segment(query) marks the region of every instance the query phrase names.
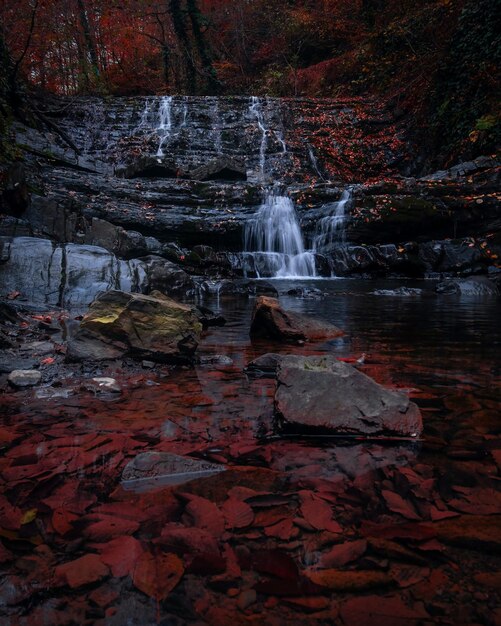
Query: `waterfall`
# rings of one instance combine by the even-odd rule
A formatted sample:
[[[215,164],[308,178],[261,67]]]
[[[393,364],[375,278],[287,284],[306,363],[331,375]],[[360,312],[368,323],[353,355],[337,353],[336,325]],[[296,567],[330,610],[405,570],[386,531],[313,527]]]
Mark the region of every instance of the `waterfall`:
[[[160,158],[164,156],[163,148],[168,139],[170,138],[172,129],[172,96],[165,96],[161,98],[158,115],[159,119],[158,123],[157,132],[160,138],[160,142],[158,148],[156,156]]]
[[[318,161],[313,149],[313,148],[309,143],[308,145],[308,152],[310,161],[313,168],[318,177],[323,180],[323,177],[319,169]]]
[[[223,154],[222,143],[222,138],[221,123],[219,111],[219,103],[217,98],[216,98],[212,107],[211,106],[210,115],[211,119],[212,129],[215,133],[214,147],[217,154],[222,155]]]
[[[252,116],[256,119],[258,128],[261,132],[260,155],[259,162],[259,166],[261,177],[264,178],[265,172],[265,164],[267,144],[268,141],[267,136],[267,129],[265,125],[265,122],[260,99],[256,96],[252,96],[249,111]]]
[[[255,217],[247,223],[245,231],[245,249],[244,256],[252,261],[253,268],[259,278],[264,277],[289,278],[307,277],[311,278],[316,276],[314,253],[305,250],[302,235],[293,204],[290,198],[269,192]]]
[[[342,194],[340,200],[324,207],[328,213],[317,222],[315,234],[313,238],[313,252],[320,252],[331,246],[344,243],[345,239],[346,209],[351,200],[352,194],[352,189],[346,189]]]

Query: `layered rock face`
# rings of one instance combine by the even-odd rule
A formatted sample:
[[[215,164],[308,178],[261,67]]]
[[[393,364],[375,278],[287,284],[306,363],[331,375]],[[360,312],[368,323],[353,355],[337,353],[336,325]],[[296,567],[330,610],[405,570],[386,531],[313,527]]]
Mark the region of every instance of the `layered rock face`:
[[[260,274],[259,267],[244,254],[244,232],[271,191],[290,197],[305,249],[311,252],[316,275],[424,275],[432,273],[467,274],[494,270],[501,252],[499,232],[498,163],[487,156],[426,178],[405,178],[412,170],[408,147],[390,112],[381,110],[375,102],[303,99],[181,97],[111,98],[86,98],[60,103],[52,117],[73,146],[56,134],[17,126],[17,138],[27,157],[26,172],[14,172],[24,189],[26,180],[35,191],[23,205],[10,206],[8,196],[1,198],[7,216],[0,223],[0,234],[9,237],[30,236],[65,243],[100,246],[126,262],[151,254],[173,261],[191,273],[220,278]],[[342,200],[348,187],[351,195],[342,222],[343,236],[319,236],[319,223],[333,215],[333,207]]]
[[[173,263],[160,257],[150,256],[140,259],[122,260],[102,247],[86,245],[66,244],[57,244],[47,239],[25,237],[9,238],[0,236],[0,296],[4,297],[14,291],[19,292],[23,299],[33,303],[60,307],[74,311],[85,311],[98,294],[114,289],[129,292],[147,293],[156,289],[173,296],[184,295],[193,291],[194,284],[190,276]]]

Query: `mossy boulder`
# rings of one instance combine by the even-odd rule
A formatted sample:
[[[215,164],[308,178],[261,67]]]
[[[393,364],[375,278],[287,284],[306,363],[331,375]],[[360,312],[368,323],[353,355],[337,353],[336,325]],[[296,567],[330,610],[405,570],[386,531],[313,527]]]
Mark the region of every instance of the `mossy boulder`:
[[[188,360],[195,352],[202,329],[197,312],[189,306],[180,303],[158,292],[154,292],[150,295],[135,294],[118,291],[108,291],[100,296],[93,302],[75,334],[68,343],[68,360],[102,360],[128,356],[164,362]]]

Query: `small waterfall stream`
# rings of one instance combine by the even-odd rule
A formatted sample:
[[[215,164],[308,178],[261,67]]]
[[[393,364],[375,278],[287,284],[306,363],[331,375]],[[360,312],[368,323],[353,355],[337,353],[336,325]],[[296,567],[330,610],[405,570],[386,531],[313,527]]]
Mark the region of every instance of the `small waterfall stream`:
[[[249,111],[252,116],[256,119],[258,128],[261,132],[260,154],[259,163],[261,177],[263,180],[265,175],[266,153],[268,138],[268,130],[266,126],[260,99],[256,96],[252,96]]]
[[[172,96],[164,96],[161,100],[159,110],[159,120],[157,130],[160,140],[156,156],[159,157],[164,157],[163,147],[170,137],[172,129]]]
[[[318,252],[322,252],[328,247],[337,244],[342,245],[345,241],[346,210],[352,198],[352,191],[350,188],[343,191],[341,198],[336,202],[323,206],[328,213],[317,222],[315,234],[313,238],[313,251]]]
[[[252,259],[254,269],[258,277],[275,277],[285,278],[316,277],[314,253],[305,250],[302,233],[297,219],[293,202],[289,197],[275,194],[271,192],[266,197],[255,217],[248,222],[245,231],[245,250],[244,254]]]

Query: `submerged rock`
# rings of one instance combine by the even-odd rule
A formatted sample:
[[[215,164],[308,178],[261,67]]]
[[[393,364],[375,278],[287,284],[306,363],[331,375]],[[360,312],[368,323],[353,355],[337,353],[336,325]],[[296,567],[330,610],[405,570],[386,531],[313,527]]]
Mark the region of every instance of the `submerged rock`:
[[[337,337],[344,334],[342,330],[327,322],[312,319],[300,314],[282,309],[277,299],[261,295],[256,301],[251,324],[250,335],[256,337],[265,337],[287,343],[325,339]]]
[[[271,378],[275,377],[278,367],[283,357],[284,356],[274,353],[267,353],[249,362],[245,369],[247,375],[255,377],[269,377]]]
[[[143,489],[160,484],[165,485],[175,485],[184,483],[194,479],[213,475],[225,470],[225,466],[219,465],[205,461],[181,456],[165,452],[150,451],[141,453],[128,463],[122,472],[122,483],[126,489]]]
[[[386,290],[387,289],[381,289],[373,291],[373,295],[384,296],[401,296],[405,297],[418,296],[422,295],[423,290],[418,288],[412,288],[403,286],[399,288]]]
[[[109,291],[98,297],[92,304],[79,327],[68,343],[68,360],[86,360],[87,359],[98,360],[118,358],[126,355],[139,358],[146,358],[156,361],[168,361],[185,360],[193,355],[197,347],[202,327],[195,312],[191,307],[177,302],[157,292],[149,296],[118,291]]]
[[[436,287],[436,292],[447,295],[454,294],[472,296],[498,296],[500,292],[496,284],[487,278],[482,276],[477,276],[466,279],[452,279],[441,282]]]
[[[28,387],[37,385],[40,381],[42,376],[40,372],[36,370],[15,370],[10,373],[8,377],[8,381],[12,386],[17,387]]]
[[[275,397],[275,411],[281,427],[318,432],[326,431],[338,434],[374,436],[386,434],[415,437],[419,435],[422,429],[422,421],[419,409],[404,393],[386,389],[372,379],[346,363],[338,361],[332,357],[315,357],[287,356],[282,358],[278,368],[278,379]]]

